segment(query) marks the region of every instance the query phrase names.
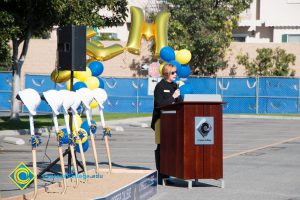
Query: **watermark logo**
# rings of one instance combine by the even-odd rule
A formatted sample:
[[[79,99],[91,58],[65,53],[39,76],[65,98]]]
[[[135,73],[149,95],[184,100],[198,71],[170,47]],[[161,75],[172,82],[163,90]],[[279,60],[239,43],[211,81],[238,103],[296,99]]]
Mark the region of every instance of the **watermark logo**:
[[[99,174],[90,175],[80,174],[74,175],[76,174],[67,174],[63,175],[57,174],[45,174],[41,176],[43,177],[41,178],[46,179],[63,178],[72,178],[87,179],[91,178],[98,179],[103,178],[103,175]]]
[[[26,166],[24,162],[20,162],[18,166],[8,175],[8,178],[12,180],[12,182],[16,185],[22,190],[26,188],[31,182],[35,177],[34,173]]]

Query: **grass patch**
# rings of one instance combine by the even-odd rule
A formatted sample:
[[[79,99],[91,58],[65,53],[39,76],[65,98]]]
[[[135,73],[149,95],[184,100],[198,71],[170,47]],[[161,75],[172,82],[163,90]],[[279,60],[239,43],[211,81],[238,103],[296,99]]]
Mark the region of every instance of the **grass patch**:
[[[29,120],[28,116],[23,116],[18,119],[20,120],[11,121],[10,122],[9,117],[0,117],[0,130],[14,130],[25,129],[29,129]],[[113,120],[125,119],[139,117],[148,117],[152,115],[151,113],[106,113],[105,112],[104,117],[106,121]],[[50,127],[54,126],[53,125],[52,114],[48,114],[50,115],[44,115],[34,116],[34,122],[35,128]],[[64,118],[62,114],[58,116],[58,119],[59,125],[65,125]],[[101,121],[99,115],[93,115],[92,119],[97,122]],[[82,117],[82,122],[86,119],[84,114]]]

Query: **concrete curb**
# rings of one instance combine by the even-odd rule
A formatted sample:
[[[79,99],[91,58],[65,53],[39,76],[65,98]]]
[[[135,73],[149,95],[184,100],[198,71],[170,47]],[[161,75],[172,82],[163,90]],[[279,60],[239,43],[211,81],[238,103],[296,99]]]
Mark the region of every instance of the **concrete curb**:
[[[289,120],[300,120],[300,117],[281,116],[263,116],[259,115],[261,116],[251,115],[236,115],[228,114],[224,114],[223,117],[225,119],[272,119]]]
[[[114,131],[119,132],[123,132],[124,130],[123,126],[126,125],[134,124],[138,127],[148,128],[147,123],[142,123],[145,122],[149,122],[150,119],[151,121],[151,117],[146,117],[144,118],[131,118],[127,119],[115,120],[106,121],[106,126],[111,128]],[[18,130],[6,130],[0,131],[0,137],[5,136],[15,136],[26,135],[30,135],[30,133],[29,129],[22,129]],[[50,128],[37,128],[35,129],[35,133],[39,133],[42,137],[48,137],[50,131],[50,137],[55,137],[56,135],[53,127],[48,127]],[[97,123],[97,127],[101,127],[102,126],[100,122],[95,122]],[[61,129],[65,127],[66,126],[60,126],[59,128]]]
[[[138,117],[140,118],[130,118],[126,119],[114,120],[106,121],[106,126],[110,127],[113,130],[117,132],[123,132],[124,130],[123,126],[128,125],[134,127],[149,128],[149,122],[151,121],[151,117],[142,117],[144,118]],[[224,114],[222,119],[264,119],[291,120],[300,120],[300,117],[278,116],[267,116],[245,115],[240,115]],[[3,136],[11,136],[28,135],[30,134],[29,129],[22,129],[20,130],[6,130],[0,131],[0,137]],[[41,128],[35,129],[35,132],[39,133],[42,137],[47,137],[49,136],[49,132],[50,130],[50,137],[55,137],[56,135],[54,131],[53,127],[49,130],[47,129],[49,128]],[[102,127],[100,122],[96,122],[98,127]],[[66,126],[61,126],[58,128],[63,128]]]

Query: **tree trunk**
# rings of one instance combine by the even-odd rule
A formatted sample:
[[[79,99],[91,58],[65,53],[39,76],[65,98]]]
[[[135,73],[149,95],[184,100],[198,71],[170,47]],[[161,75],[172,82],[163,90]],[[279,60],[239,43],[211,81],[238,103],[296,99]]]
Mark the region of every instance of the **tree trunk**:
[[[18,101],[16,100],[16,96],[20,90],[20,74],[21,72],[18,61],[18,48],[19,44],[17,40],[15,38],[13,41],[13,57],[12,76],[13,81],[12,84],[12,88],[11,107],[11,114],[10,118],[11,120],[15,120],[19,118],[20,105]]]
[[[13,57],[12,55],[13,60],[13,64],[12,69],[13,67],[12,74],[12,80],[13,78],[12,84],[12,88],[11,107],[11,113],[10,120],[17,120],[19,117],[20,107],[20,103],[16,98],[17,95],[20,90],[21,86],[21,72],[22,66],[25,60],[27,53],[29,42],[31,36],[31,32],[29,31],[28,31],[25,38],[23,45],[22,52],[19,59],[18,58],[18,48],[21,42],[20,40],[18,41],[17,39],[13,39]]]
[[[20,69],[18,66],[19,69],[15,70],[13,70],[13,76],[12,89],[12,93],[11,104],[12,102],[11,114],[10,118],[11,120],[15,120],[19,118],[20,106],[20,102],[16,100],[16,97],[18,93],[20,90],[21,84],[20,80],[21,76],[20,75],[21,71]]]

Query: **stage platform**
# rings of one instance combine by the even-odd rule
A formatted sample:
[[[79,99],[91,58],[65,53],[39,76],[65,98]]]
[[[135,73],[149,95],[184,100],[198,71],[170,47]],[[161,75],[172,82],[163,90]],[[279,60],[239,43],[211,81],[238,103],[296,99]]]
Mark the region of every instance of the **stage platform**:
[[[47,200],[58,199],[62,200],[75,199],[81,200],[85,199],[102,200],[145,200],[150,198],[157,193],[157,171],[151,170],[140,170],[118,169],[113,169],[111,174],[109,174],[107,168],[100,171],[99,175],[95,176],[95,171],[91,170],[87,173],[90,177],[86,183],[84,183],[84,179],[80,178],[80,182],[77,188],[74,188],[75,184],[75,179],[68,179],[67,184],[67,190],[65,194],[61,194],[62,189],[61,182],[50,185],[44,188],[39,188],[38,193],[36,200]],[[6,198],[3,200],[22,200],[29,199],[33,196],[33,191],[24,195],[20,195]]]

